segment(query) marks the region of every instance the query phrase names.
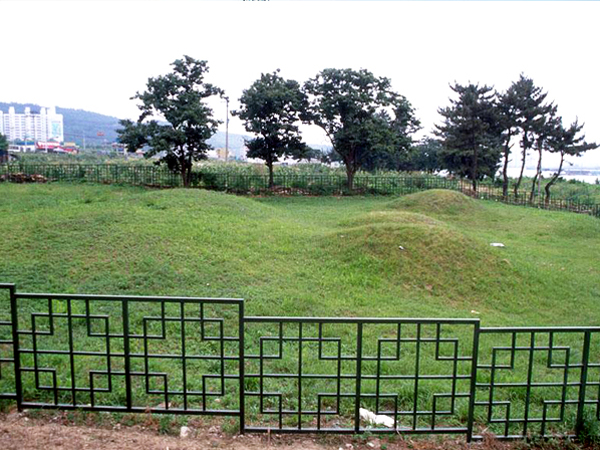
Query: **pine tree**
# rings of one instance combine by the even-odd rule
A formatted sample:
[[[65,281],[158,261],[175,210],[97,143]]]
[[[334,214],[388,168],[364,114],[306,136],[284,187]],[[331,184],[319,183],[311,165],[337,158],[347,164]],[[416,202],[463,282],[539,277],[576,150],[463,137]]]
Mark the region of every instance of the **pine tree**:
[[[457,100],[450,99],[451,106],[437,110],[444,118],[444,123],[436,126],[435,134],[442,140],[443,145],[439,152],[441,167],[456,175],[469,178],[472,182],[473,190],[477,192],[477,182],[486,176],[494,177],[498,166],[501,150],[501,131],[496,104],[496,95],[492,88],[486,85],[470,84],[466,86],[455,83],[451,88],[458,96]]]

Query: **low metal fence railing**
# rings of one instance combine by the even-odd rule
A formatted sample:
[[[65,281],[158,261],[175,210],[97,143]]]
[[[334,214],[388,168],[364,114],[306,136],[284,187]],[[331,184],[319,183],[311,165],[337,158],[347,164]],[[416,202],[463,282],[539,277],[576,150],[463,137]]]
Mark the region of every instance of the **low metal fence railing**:
[[[245,316],[242,299],[18,293],[12,283],[0,285],[0,397],[22,408],[48,408],[72,410],[237,416],[241,432],[350,433],[461,434],[469,441],[480,439],[486,430],[502,438],[575,436],[592,421],[600,421],[600,327],[481,327],[479,319],[272,317]]]

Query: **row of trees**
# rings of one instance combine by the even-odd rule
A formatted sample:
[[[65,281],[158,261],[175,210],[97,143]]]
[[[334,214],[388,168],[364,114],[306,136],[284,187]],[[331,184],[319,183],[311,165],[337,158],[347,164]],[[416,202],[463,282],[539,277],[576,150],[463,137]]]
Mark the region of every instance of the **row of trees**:
[[[443,169],[472,181],[473,190],[477,190],[478,181],[486,177],[494,177],[502,160],[503,194],[508,195],[508,165],[514,143],[520,144],[521,173],[514,187],[515,196],[522,182],[526,156],[531,150],[538,153],[536,180],[539,187],[543,150],[560,154],[559,170],[545,188],[549,199],[551,186],[560,175],[566,156],[577,156],[598,146],[594,143],[587,143],[581,134],[582,126],[577,121],[566,127],[554,104],[545,102],[547,95],[523,74],[506,92],[499,93],[489,86],[455,84],[450,88],[457,96],[448,107],[438,109],[443,121],[434,130],[435,138],[427,138],[416,145],[412,137],[421,126],[407,97],[393,91],[389,79],[377,77],[367,70],[325,69],[303,84],[282,77],[278,71],[262,74],[240,97],[241,109],[232,112],[243,121],[246,130],[256,136],[246,142],[248,149],[247,156],[264,160],[273,186],[273,165],[282,158],[307,159],[316,158],[341,161],[346,169],[348,189],[352,189],[355,174],[359,169],[374,170],[379,168],[433,171]],[[212,96],[224,96],[224,91],[204,81],[208,63],[186,56],[173,63],[172,73],[148,80],[146,91],[135,95],[141,113],[137,121],[121,120],[120,140],[131,152],[146,146],[148,156],[156,155],[173,170],[181,174],[184,185],[190,185],[192,162],[205,158],[209,147],[206,141],[216,131],[218,124],[204,100]],[[322,128],[332,143],[333,152],[329,155],[321,155],[302,141],[299,124],[313,124]],[[156,116],[163,117],[167,122],[157,122]],[[530,196],[534,196],[536,185],[534,181]]]
[[[245,143],[248,148],[247,157],[263,159],[269,170],[271,187],[273,183],[273,164],[284,157],[303,159],[315,156],[315,152],[302,141],[299,124],[315,124],[323,129],[331,141],[333,149],[343,162],[347,172],[348,188],[352,190],[355,173],[364,165],[374,166],[374,159],[387,155],[407,153],[413,144],[411,136],[419,127],[413,108],[405,97],[392,91],[389,79],[377,77],[367,70],[325,69],[301,86],[298,82],[282,78],[277,71],[263,75],[244,91],[240,99],[241,108],[233,113],[242,120],[247,131],[257,135]],[[118,137],[130,152],[146,146],[148,156],[157,156],[173,170],[181,173],[184,185],[190,185],[192,162],[205,158],[209,147],[205,142],[216,130],[219,122],[212,117],[212,110],[202,101],[213,95],[225,95],[222,90],[203,81],[208,68],[207,63],[187,56],[173,62],[173,73],[149,79],[146,91],[135,95],[141,113],[137,122],[122,119]],[[158,116],[164,118],[166,123],[150,118]]]
[[[443,123],[436,126],[435,132],[441,143],[438,153],[440,167],[460,176],[468,177],[472,182],[473,190],[477,190],[477,182],[485,177],[494,177],[502,162],[503,196],[509,196],[508,165],[514,145],[519,143],[520,173],[513,187],[516,197],[521,186],[527,156],[531,150],[537,153],[537,167],[529,196],[530,202],[534,198],[536,190],[540,190],[543,150],[560,155],[559,169],[545,186],[546,200],[550,200],[550,189],[559,177],[567,156],[579,156],[585,152],[598,147],[597,143],[587,143],[581,133],[583,126],[576,120],[568,126],[564,125],[563,120],[557,113],[557,106],[546,101],[548,95],[528,77],[522,75],[505,92],[499,93],[488,85],[469,84],[465,86],[458,84],[450,87],[459,97],[451,100],[451,106],[437,110],[443,118]]]

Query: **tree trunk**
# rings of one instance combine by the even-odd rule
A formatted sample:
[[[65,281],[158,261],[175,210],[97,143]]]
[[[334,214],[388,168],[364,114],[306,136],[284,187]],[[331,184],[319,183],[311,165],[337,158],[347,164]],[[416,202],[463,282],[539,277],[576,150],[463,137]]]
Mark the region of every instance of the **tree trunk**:
[[[346,166],[347,178],[347,187],[349,191],[353,191],[353,181],[355,173],[355,171],[351,164],[347,164]]]
[[[504,154],[503,177],[503,184],[502,188],[504,193],[502,194],[504,198],[508,197],[508,178],[507,171],[509,159],[510,152],[510,148],[511,130],[509,130],[506,141],[504,149]]]
[[[550,189],[551,187],[556,181],[559,177],[562,170],[562,168],[564,160],[564,153],[565,152],[561,151],[561,158],[559,166],[558,171],[547,184],[545,187],[545,204],[548,205],[550,200]]]
[[[187,176],[187,168],[185,163],[182,163],[181,166],[181,172],[183,187],[185,187],[187,188],[189,184]]]
[[[476,145],[475,145],[473,149],[473,159],[471,167],[471,177],[473,190],[476,195],[477,192],[477,188],[478,166],[478,149]]]
[[[522,163],[520,173],[517,182],[514,187],[514,193],[515,199],[518,199],[518,192],[523,176],[526,160],[526,155],[527,149],[525,148],[523,149],[522,158]]]
[[[269,160],[267,160],[266,163],[267,166],[269,171],[269,180],[268,185],[269,189],[272,189],[274,186],[274,176],[273,165],[273,161]]]
[[[533,180],[529,200],[530,204],[531,203],[533,202],[534,196],[536,189],[536,184],[538,181],[541,174],[542,152],[542,148],[541,144],[539,145],[538,146],[538,162],[536,172],[536,174]]]

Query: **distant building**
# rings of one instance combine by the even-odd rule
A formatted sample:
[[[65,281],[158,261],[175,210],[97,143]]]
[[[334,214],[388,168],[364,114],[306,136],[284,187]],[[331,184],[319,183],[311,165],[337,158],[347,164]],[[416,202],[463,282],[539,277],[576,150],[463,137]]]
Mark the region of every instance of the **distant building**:
[[[32,113],[29,107],[25,107],[25,112],[21,114],[17,114],[14,107],[10,107],[8,113],[0,112],[0,134],[5,135],[10,142],[19,141],[29,141],[29,140],[46,142],[50,141],[57,142],[64,142],[63,125],[63,115],[57,114],[55,108],[42,108],[39,113]]]

